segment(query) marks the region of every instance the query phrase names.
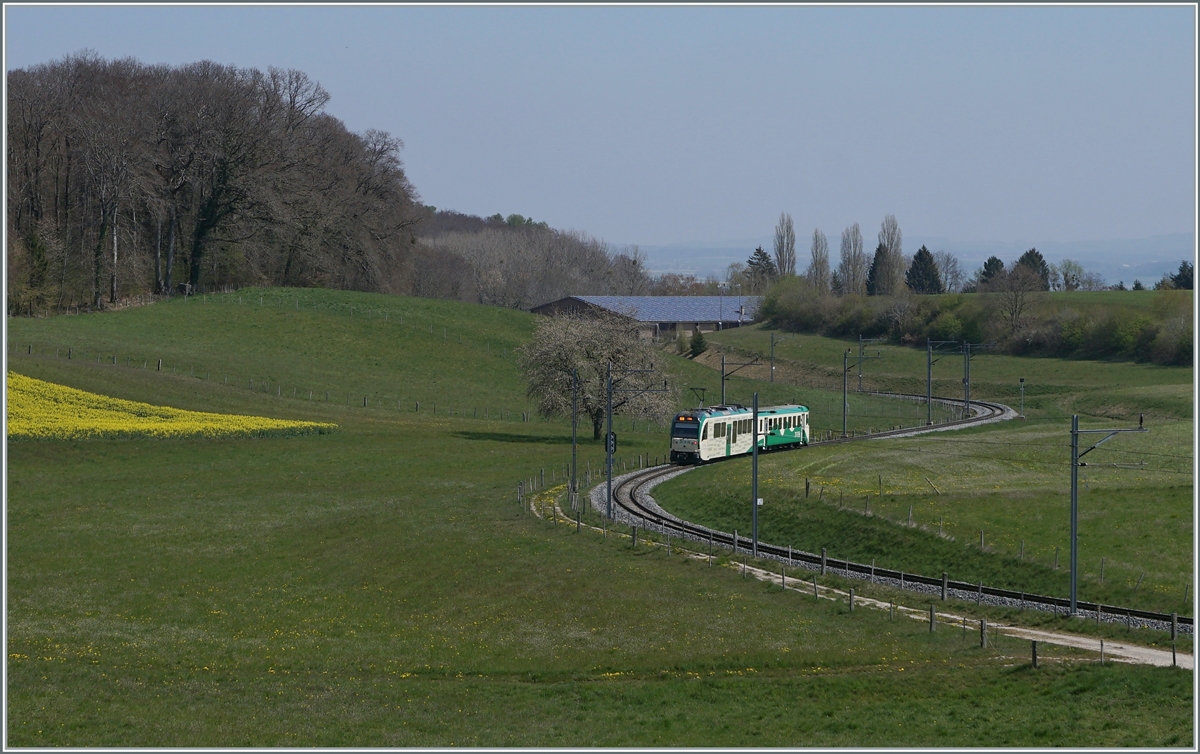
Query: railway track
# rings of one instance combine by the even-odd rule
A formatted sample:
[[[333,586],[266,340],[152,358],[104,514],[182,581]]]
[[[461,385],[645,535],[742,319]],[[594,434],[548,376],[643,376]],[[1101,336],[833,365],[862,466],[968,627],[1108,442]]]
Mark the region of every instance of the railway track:
[[[947,598],[965,599],[995,605],[1028,607],[1049,612],[1063,613],[1069,611],[1069,599],[1036,594],[949,579],[946,574],[932,576],[904,572],[793,549],[760,541],[757,546],[757,557],[780,561],[792,567],[860,579]],[[628,524],[742,554],[750,555],[754,544],[749,537],[713,529],[683,520],[662,509],[649,493],[658,484],[695,468],[691,466],[660,465],[635,471],[613,479],[614,516]],[[825,445],[905,436],[987,423],[1014,417],[1012,409],[1001,404],[980,401],[971,403],[980,412],[968,418],[925,427],[899,429],[853,437],[831,439],[812,445]],[[1134,608],[1077,601],[1077,612],[1082,617],[1170,631],[1173,616]],[[592,505],[603,512],[606,506],[604,483],[591,489]],[[1193,633],[1193,618],[1180,616],[1175,618],[1179,631]],[[925,398],[913,395],[892,394],[904,398]]]

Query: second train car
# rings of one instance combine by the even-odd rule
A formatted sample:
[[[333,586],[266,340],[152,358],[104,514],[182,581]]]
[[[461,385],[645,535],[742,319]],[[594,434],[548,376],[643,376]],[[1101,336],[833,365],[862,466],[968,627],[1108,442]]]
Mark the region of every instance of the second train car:
[[[752,452],[753,414],[752,409],[739,405],[730,405],[701,408],[677,413],[672,421],[670,459],[673,464],[696,464]],[[758,444],[760,451],[802,446],[809,443],[808,408],[800,405],[782,405],[758,408]]]

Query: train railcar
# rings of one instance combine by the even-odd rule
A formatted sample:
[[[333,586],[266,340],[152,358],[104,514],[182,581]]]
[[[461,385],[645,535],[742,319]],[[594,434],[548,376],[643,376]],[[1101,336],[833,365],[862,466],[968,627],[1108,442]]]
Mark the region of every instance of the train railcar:
[[[679,464],[694,464],[751,453],[753,438],[753,410],[741,405],[707,407],[678,413],[672,421],[670,461]],[[760,451],[802,446],[809,443],[808,408],[800,405],[782,405],[758,408],[758,444]]]

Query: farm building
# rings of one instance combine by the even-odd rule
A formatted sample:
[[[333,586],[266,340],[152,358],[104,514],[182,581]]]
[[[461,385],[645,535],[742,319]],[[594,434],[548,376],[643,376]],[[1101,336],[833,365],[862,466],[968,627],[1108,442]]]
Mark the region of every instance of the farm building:
[[[753,322],[761,300],[760,296],[733,296],[570,296],[533,308],[532,313],[553,316],[571,312],[588,313],[604,310],[632,318],[641,324],[643,337],[675,337],[679,333],[710,332]]]

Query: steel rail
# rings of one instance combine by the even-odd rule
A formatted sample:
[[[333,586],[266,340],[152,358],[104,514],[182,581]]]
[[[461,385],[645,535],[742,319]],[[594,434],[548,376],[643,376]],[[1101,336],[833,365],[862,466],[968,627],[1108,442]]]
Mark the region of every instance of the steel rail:
[[[793,564],[799,563],[819,567],[824,563],[825,568],[868,577],[898,580],[903,584],[918,584],[984,596],[1003,598],[1065,611],[1070,607],[1069,599],[1036,594],[972,583],[933,577],[822,556],[760,541],[758,545],[759,555]],[[661,477],[680,471],[681,466],[664,464],[628,474],[615,485],[613,491],[614,502],[628,514],[651,524],[664,532],[673,532],[683,537],[739,552],[749,552],[752,546],[750,538],[713,529],[676,518],[657,508],[642,502],[640,496],[650,497],[643,489]],[[1077,601],[1078,610],[1098,611],[1116,618],[1136,618],[1171,623],[1172,615],[1133,608]],[[975,402],[982,411],[973,417],[931,426],[936,427],[967,426],[994,419],[1009,409],[1001,404]],[[918,427],[829,440],[816,444],[827,445],[904,435],[928,430]],[[1176,616],[1178,625],[1194,626],[1193,617]],[[923,395],[892,394],[924,399]]]

